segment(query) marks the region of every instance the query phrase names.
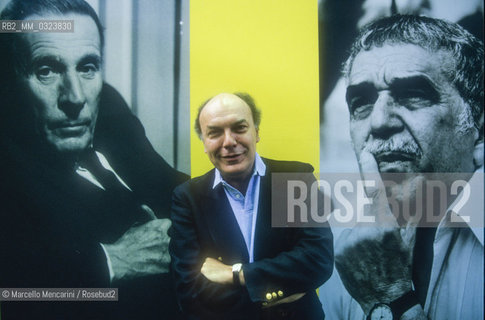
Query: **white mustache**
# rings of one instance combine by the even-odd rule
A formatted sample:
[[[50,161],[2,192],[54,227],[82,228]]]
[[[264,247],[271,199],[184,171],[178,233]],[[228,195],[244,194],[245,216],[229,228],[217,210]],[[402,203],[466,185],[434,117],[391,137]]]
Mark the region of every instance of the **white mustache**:
[[[418,146],[414,141],[410,140],[394,139],[389,140],[374,140],[365,144],[364,150],[374,155],[383,153],[388,152],[396,152],[405,153],[413,155],[418,158],[422,157],[422,152]]]

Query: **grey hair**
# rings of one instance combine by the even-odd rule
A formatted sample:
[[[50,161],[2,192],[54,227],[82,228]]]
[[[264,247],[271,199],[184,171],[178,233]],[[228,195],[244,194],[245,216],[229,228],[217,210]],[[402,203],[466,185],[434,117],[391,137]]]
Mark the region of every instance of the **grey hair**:
[[[444,50],[450,53],[455,63],[456,69],[449,73],[450,80],[455,86],[463,99],[470,107],[471,114],[475,127],[483,134],[483,114],[484,92],[483,84],[484,68],[483,60],[484,54],[483,43],[463,28],[457,24],[442,20],[427,17],[411,15],[396,15],[377,20],[363,27],[359,35],[352,46],[349,57],[344,64],[343,73],[345,77],[349,77],[355,57],[362,51],[367,51],[375,47],[381,47],[387,44],[413,44],[429,50]]]

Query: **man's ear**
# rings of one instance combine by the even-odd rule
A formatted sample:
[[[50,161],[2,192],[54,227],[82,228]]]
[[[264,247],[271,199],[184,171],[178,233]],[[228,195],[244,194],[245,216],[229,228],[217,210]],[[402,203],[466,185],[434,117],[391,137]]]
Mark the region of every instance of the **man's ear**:
[[[483,168],[484,164],[484,144],[483,139],[482,141],[478,143],[475,145],[474,154],[474,161],[475,169]]]
[[[259,128],[256,128],[256,142],[259,142],[260,141],[259,132]]]
[[[473,153],[475,169],[476,170],[480,168],[483,168],[484,164],[484,116],[483,111],[480,119],[478,137],[475,142],[474,153]]]

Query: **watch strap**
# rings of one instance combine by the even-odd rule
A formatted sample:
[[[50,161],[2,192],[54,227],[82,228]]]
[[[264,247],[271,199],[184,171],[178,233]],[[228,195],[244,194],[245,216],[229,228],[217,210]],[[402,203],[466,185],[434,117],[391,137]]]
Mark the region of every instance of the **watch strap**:
[[[412,307],[419,304],[415,291],[411,290],[402,296],[388,304],[386,303],[379,303],[375,304],[367,316],[365,320],[370,320],[373,311],[378,307],[382,305],[387,305],[391,311],[393,316],[393,320],[399,320],[403,314],[407,311]]]
[[[366,320],[372,320],[372,315],[375,310],[380,307],[384,307],[390,310],[391,314],[392,312],[391,308],[388,304],[384,303],[376,303],[372,308],[366,318]]]
[[[401,316],[412,307],[418,304],[419,304],[415,291],[411,290],[399,298],[391,302],[389,305],[393,314],[393,319],[396,320],[400,319]]]

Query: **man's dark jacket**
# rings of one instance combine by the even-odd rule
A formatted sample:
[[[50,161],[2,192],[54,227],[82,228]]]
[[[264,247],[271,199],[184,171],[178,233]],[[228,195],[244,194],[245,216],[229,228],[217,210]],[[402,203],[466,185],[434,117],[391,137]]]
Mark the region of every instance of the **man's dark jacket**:
[[[169,274],[110,284],[106,257],[99,243],[113,243],[134,224],[146,221],[146,217],[137,215],[130,204],[123,199],[108,196],[106,192],[79,176],[73,170],[60,167],[55,159],[47,159],[38,153],[35,145],[12,134],[17,127],[3,132],[0,138],[0,287],[40,288],[77,287],[95,288],[112,286],[119,288],[119,302],[58,302],[54,304],[46,303],[5,302],[1,304],[2,320],[43,318],[56,319],[72,319],[127,318],[131,316],[161,319],[176,313],[175,298]],[[176,185],[184,181],[187,177],[169,166],[154,150],[148,141],[141,123],[130,111],[118,93],[106,84],[102,92],[99,115],[95,135],[95,149],[102,152],[116,172],[130,187],[141,202],[149,205],[160,218],[168,218],[171,192]],[[13,122],[6,126],[15,126]]]
[[[330,277],[333,266],[333,251],[332,234],[327,224],[322,228],[271,228],[271,174],[279,172],[312,172],[313,168],[309,164],[263,159],[266,166],[266,174],[261,179],[258,213],[254,238],[254,262],[250,264],[245,242],[221,183],[213,190],[214,170],[200,177],[191,180],[176,188],[173,195],[170,251],[172,258],[172,265],[179,302],[186,316],[195,319],[258,319],[263,313],[273,319],[323,319],[323,311],[315,291],[320,285]],[[200,269],[206,257],[217,259],[228,265],[242,262],[246,286],[215,284],[200,274]],[[274,292],[278,296],[275,301],[297,293],[306,293],[304,297],[292,303],[282,304],[265,310],[261,308],[267,301],[266,295]]]

